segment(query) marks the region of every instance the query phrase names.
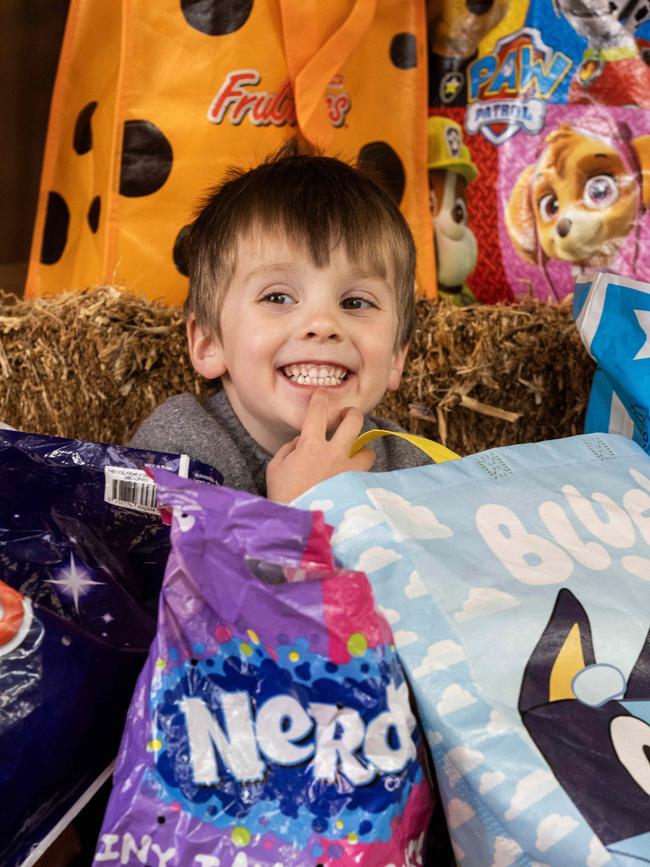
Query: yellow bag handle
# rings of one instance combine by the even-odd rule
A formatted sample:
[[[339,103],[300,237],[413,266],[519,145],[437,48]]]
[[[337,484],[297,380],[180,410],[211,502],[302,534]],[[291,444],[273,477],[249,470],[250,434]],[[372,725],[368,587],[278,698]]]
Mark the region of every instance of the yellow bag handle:
[[[371,442],[383,436],[390,435],[399,437],[411,443],[422,451],[436,463],[441,463],[454,460],[459,459],[461,456],[444,446],[434,441],[421,436],[404,432],[398,432],[380,429],[373,429],[362,434],[356,439],[352,446],[350,453],[350,458]]]
[[[354,0],[346,18],[324,43],[321,31],[325,29],[328,20],[340,12],[340,6],[334,4],[330,7],[319,0],[279,0],[286,61],[294,93],[297,121],[302,133],[311,141],[326,147],[333,135],[333,128],[328,118],[324,96],[327,86],[368,31],[375,17],[377,0]]]

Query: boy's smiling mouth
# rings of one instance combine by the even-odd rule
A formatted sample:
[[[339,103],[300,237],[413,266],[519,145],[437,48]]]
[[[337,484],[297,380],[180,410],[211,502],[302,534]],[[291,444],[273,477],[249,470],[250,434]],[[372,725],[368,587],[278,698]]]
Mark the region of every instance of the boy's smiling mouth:
[[[331,387],[340,385],[349,377],[350,371],[344,367],[328,364],[318,364],[310,362],[287,365],[280,368],[281,373],[294,384],[312,386],[321,386]]]

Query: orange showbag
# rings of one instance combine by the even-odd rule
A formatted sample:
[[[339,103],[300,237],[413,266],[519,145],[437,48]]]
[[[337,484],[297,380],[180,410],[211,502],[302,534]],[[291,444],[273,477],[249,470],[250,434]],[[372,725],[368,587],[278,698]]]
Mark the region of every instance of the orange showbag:
[[[252,167],[298,129],[332,155],[370,165],[382,175],[410,223],[418,248],[418,287],[421,294],[435,295],[434,262],[426,176],[426,91],[424,3],[411,0],[159,0],[72,0],[53,98],[26,294],[37,296],[109,282],[169,303],[181,303],[187,287],[184,237],[198,199],[219,181],[228,165]]]

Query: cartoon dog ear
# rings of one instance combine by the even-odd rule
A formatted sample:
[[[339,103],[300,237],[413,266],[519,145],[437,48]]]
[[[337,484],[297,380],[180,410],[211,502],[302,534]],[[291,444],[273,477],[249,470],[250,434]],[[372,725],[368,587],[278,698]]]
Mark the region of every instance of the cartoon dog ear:
[[[633,140],[631,144],[636,156],[641,170],[642,178],[642,198],[643,204],[646,208],[650,207],[650,135],[644,135]]]
[[[529,165],[519,176],[512,190],[505,215],[506,227],[519,256],[526,261],[536,264],[537,237],[535,219],[530,191],[534,165]]]
[[[647,636],[643,647],[629,675],[625,696],[625,700],[630,701],[640,700],[647,701],[650,699],[650,631]]]
[[[522,680],[518,706],[522,714],[540,705],[574,698],[571,685],[574,676],[587,666],[595,663],[595,659],[590,625],[586,612],[575,596],[564,587],[558,594],[553,611],[543,632],[527,663]]]

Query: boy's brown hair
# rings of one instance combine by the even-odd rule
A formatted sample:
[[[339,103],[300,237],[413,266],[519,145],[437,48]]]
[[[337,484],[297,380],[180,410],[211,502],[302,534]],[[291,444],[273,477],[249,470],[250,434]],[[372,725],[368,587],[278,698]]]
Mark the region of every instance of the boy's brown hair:
[[[254,227],[283,232],[289,238],[305,245],[317,267],[327,266],[331,249],[342,241],[350,260],[362,262],[371,272],[394,281],[399,324],[395,347],[404,347],[411,338],[415,320],[415,247],[408,225],[391,196],[367,174],[335,158],[321,155],[302,140],[293,138],[262,164],[248,171],[231,170],[224,181],[202,202],[188,235],[189,291],[185,305],[186,316],[192,313],[203,331],[220,335],[220,314],[224,296],[235,270],[239,238]]]

